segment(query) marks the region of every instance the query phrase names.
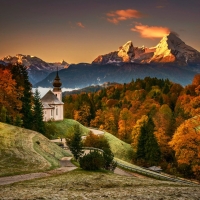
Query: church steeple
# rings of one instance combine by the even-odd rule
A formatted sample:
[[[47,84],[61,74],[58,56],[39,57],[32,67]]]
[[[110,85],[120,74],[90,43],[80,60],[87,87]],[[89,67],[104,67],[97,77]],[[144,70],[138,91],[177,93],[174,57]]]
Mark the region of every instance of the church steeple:
[[[59,77],[58,72],[58,68],[57,66],[57,71],[56,76],[53,82],[53,87],[54,85],[53,92],[61,102],[62,100],[62,92],[61,88],[62,84]]]
[[[54,80],[53,85],[55,88],[59,88],[63,85],[62,84],[59,77],[58,72],[58,68],[57,66],[57,71],[56,76]]]

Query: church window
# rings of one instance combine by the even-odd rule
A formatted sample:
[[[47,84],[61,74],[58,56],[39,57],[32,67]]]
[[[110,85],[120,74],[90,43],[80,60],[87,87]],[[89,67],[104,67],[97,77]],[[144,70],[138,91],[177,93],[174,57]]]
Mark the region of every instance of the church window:
[[[51,116],[53,116],[53,110],[51,110]]]
[[[56,108],[56,115],[58,115],[58,108]]]

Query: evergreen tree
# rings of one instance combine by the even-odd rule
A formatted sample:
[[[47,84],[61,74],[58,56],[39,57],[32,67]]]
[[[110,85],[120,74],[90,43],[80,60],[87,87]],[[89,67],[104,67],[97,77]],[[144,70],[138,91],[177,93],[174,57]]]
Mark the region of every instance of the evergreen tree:
[[[136,155],[136,159],[139,160],[145,159],[145,152],[146,136],[146,122],[141,128],[140,134],[138,140]]]
[[[18,89],[20,87],[24,88],[23,89],[23,95],[20,100],[22,101],[22,107],[21,111],[23,123],[23,126],[28,129],[32,129],[32,122],[33,118],[32,111],[32,86],[30,82],[29,81],[28,73],[26,67],[22,65],[18,64],[15,66],[13,66],[11,72],[12,70],[13,78],[16,80]]]
[[[43,121],[43,108],[40,98],[40,94],[36,88],[36,90],[34,96],[34,100],[33,115],[33,129],[43,134],[45,133],[45,125]]]
[[[137,149],[136,156],[137,161],[139,161],[143,160],[148,165],[152,165],[156,164],[160,161],[161,155],[160,147],[159,146],[157,142],[157,140],[154,134],[154,128],[155,126],[151,117],[149,117],[148,122],[144,124],[141,128],[141,132],[139,136]]]
[[[160,148],[157,142],[157,140],[154,134],[154,128],[155,126],[153,121],[152,118],[149,118],[147,125],[147,134],[145,148],[145,160],[151,165],[157,164],[160,160],[161,156],[161,153]]]
[[[70,138],[66,138],[66,140],[67,144],[75,159],[77,161],[83,153],[82,148],[83,146],[82,141],[81,134],[79,130],[79,126],[75,126],[75,131],[72,137]]]
[[[18,113],[14,121],[14,125],[17,126],[21,127],[22,126],[22,122],[21,118],[19,114]]]
[[[5,123],[6,121],[7,113],[7,109],[3,106],[2,106],[0,114],[0,121]]]

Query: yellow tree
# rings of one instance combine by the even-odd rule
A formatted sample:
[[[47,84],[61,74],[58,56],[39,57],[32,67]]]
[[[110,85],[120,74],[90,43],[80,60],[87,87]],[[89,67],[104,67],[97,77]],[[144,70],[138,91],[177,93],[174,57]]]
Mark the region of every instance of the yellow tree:
[[[179,165],[179,166],[183,164],[187,166],[191,167],[192,172],[196,175],[196,178],[200,179],[200,133],[199,129],[200,125],[200,116],[196,116],[187,120],[178,127],[170,143],[169,144],[173,149],[175,152],[175,156]]]
[[[126,142],[131,143],[131,132],[133,124],[133,115],[127,108],[123,108],[123,109],[120,113],[120,115],[118,125],[119,128],[118,131],[119,138],[125,141]]]
[[[138,141],[139,136],[141,132],[141,128],[144,124],[144,123],[148,121],[148,116],[144,115],[138,120],[137,120],[136,124],[133,126],[132,133],[132,142],[131,144],[134,150],[137,151]]]

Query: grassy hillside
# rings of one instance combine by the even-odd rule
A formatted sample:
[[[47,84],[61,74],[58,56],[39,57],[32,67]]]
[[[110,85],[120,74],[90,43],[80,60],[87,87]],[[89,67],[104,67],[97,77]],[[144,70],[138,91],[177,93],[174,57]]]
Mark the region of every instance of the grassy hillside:
[[[104,134],[110,145],[111,149],[115,156],[116,157],[125,161],[130,161],[133,155],[133,151],[131,145],[124,142],[119,139],[111,134],[107,132],[104,133],[106,134]],[[65,119],[62,121],[56,122],[52,122],[55,124],[59,131],[58,132],[60,133],[59,137],[65,137],[67,132],[74,129],[73,128],[74,126],[79,125],[80,130],[82,134],[82,135],[86,135],[89,133],[89,129],[78,122],[74,120],[70,119]]]
[[[55,127],[59,130],[57,132],[59,137],[61,137],[65,138],[68,132],[70,132],[74,130],[74,127],[78,125],[79,127],[79,129],[82,135],[87,135],[89,133],[89,129],[84,126],[78,122],[72,119],[64,119],[63,121],[59,121],[51,122],[57,126]]]
[[[133,157],[133,150],[130,144],[126,143],[123,141],[119,139],[111,134],[107,132],[104,133],[104,134],[110,145],[111,149],[115,156],[115,157],[125,161],[131,161],[131,160]]]
[[[67,153],[55,144],[50,141],[42,135],[36,132],[29,130],[17,127],[2,123],[0,123],[0,176],[3,176],[15,174],[19,174],[33,172],[46,170],[54,168],[59,166],[59,159],[65,156],[69,156]]]

